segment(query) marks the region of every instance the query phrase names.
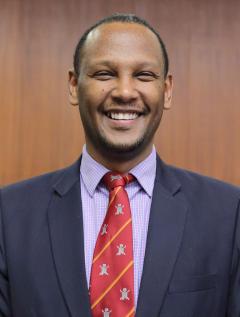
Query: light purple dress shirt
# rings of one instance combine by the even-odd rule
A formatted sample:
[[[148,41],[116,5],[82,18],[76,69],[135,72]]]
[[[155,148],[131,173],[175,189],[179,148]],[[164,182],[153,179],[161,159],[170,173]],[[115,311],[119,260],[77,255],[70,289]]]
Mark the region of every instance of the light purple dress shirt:
[[[137,179],[125,187],[129,197],[132,216],[133,238],[134,273],[134,283],[135,307],[137,304],[138,296],[142,273],[145,251],[150,210],[155,177],[156,173],[156,152],[153,146],[151,154],[143,161],[129,171]],[[83,217],[85,258],[86,276],[89,287],[92,260],[97,237],[106,214],[108,203],[109,193],[104,184],[100,182],[102,178],[109,170],[94,160],[88,153],[85,145],[83,148],[80,170],[80,177]]]

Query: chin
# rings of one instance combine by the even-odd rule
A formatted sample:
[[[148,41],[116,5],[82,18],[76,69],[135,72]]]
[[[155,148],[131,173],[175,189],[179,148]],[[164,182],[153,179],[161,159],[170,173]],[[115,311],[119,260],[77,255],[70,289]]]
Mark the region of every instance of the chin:
[[[105,138],[101,137],[99,140],[99,147],[104,155],[108,155],[108,157],[116,158],[120,159],[124,159],[124,158],[128,159],[133,157],[139,155],[139,153],[143,152],[146,146],[145,145],[145,141],[144,137],[138,139],[130,143],[124,142],[112,142],[109,140]]]

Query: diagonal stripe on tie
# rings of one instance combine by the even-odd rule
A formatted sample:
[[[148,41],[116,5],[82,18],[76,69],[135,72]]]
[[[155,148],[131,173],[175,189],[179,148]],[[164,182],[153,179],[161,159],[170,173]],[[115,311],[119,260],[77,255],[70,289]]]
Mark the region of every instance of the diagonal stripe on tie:
[[[132,265],[133,267],[133,261],[131,261],[117,277],[109,286],[99,297],[93,304],[91,307],[92,310],[105,296],[115,285],[128,270]]]
[[[135,309],[135,307],[133,307],[128,314],[123,317],[130,317],[133,313],[134,315]]]
[[[108,210],[110,208],[112,204],[115,199],[116,195],[118,194],[122,187],[118,187],[115,192],[108,205]]]
[[[102,254],[111,244],[119,235],[127,226],[129,224],[132,222],[132,219],[130,218],[116,233],[106,244],[100,252],[94,257],[93,262],[94,264],[96,261]]]

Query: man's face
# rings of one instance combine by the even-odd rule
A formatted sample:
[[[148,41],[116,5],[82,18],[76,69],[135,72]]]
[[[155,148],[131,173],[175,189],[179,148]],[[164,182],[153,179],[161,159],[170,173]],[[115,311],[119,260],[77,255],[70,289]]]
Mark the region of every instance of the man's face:
[[[82,122],[84,127],[87,147],[92,152],[99,152],[103,155],[115,156],[129,158],[151,150],[153,137],[160,122],[164,108],[169,106],[171,90],[171,77],[164,81],[162,55],[160,45],[155,35],[142,25],[125,23],[112,23],[100,26],[90,33],[84,46],[81,58],[80,74],[78,80],[78,101]]]

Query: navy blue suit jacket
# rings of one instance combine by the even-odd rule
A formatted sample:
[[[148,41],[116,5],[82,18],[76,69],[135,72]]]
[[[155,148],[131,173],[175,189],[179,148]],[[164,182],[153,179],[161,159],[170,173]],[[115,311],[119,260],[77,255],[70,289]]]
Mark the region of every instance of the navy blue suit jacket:
[[[240,236],[239,207],[240,191],[236,187],[189,172],[165,165],[159,158],[150,215],[145,259],[136,313],[136,317],[240,317]],[[68,168],[3,188],[1,192],[0,261],[0,317],[91,317],[84,261],[83,226],[78,162]]]

